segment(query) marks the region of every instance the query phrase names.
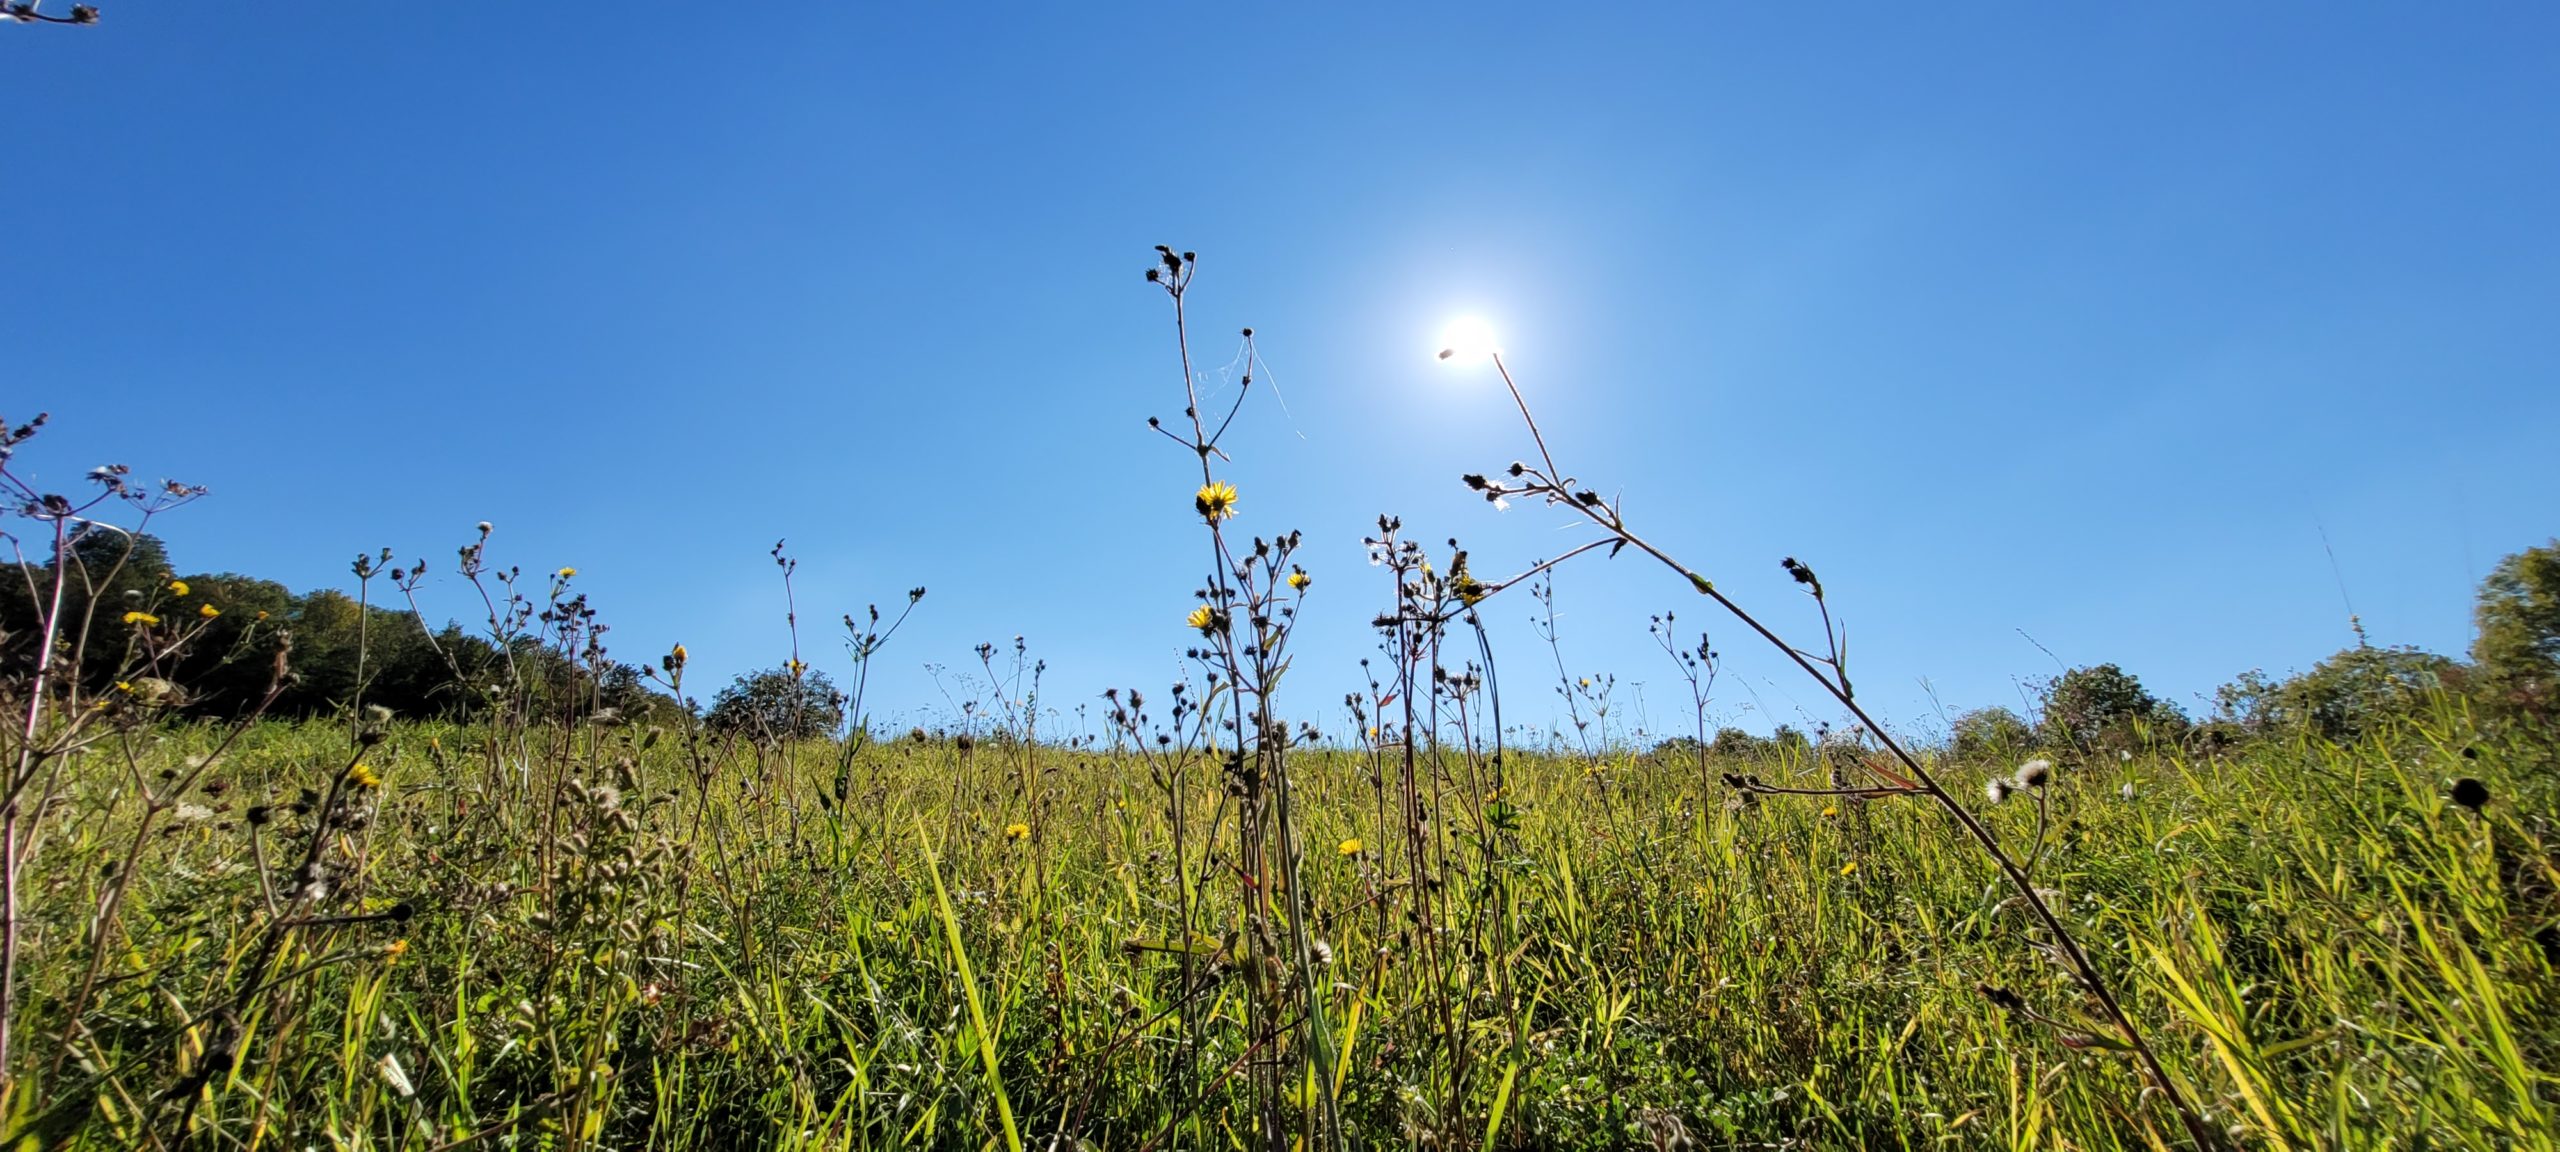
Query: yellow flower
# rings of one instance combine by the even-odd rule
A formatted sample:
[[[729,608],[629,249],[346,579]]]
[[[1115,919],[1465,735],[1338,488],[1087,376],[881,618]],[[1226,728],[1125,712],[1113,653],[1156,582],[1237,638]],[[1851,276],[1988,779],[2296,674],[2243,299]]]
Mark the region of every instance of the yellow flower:
[[[269,613],[264,610],[258,610],[254,619],[261,621],[269,620]]]
[[[1311,577],[1301,569],[1291,573],[1287,580],[1288,585],[1294,590],[1304,591],[1311,583]]]
[[[1356,837],[1342,841],[1338,848],[1339,853],[1344,856],[1355,856],[1361,853],[1363,849],[1362,841]]]
[[[1204,485],[1195,496],[1195,510],[1208,521],[1213,522],[1233,517],[1236,513],[1239,495],[1231,483],[1219,481]]]
[[[675,665],[681,666],[685,664],[688,658],[688,652],[685,646],[681,644],[677,644],[672,648],[671,655]]]
[[[1826,817],[1835,817],[1838,813],[1838,808],[1835,806],[1826,806],[1821,812],[1821,816]]]
[[[168,587],[172,594],[178,597],[184,597],[190,594],[190,586],[185,580],[172,580]]]
[[[1187,625],[1206,634],[1213,632],[1216,624],[1216,613],[1209,605],[1203,604],[1196,607],[1186,618]]]
[[[785,668],[792,677],[796,679],[802,676],[807,667],[805,663],[796,659],[786,660]]]
[[[157,616],[150,613],[139,611],[129,611],[123,615],[122,621],[127,625],[158,626],[161,622]]]
[[[1007,825],[1004,831],[1006,838],[1010,841],[1019,841],[1029,837],[1031,829],[1026,823],[1017,821]]]
[[[345,779],[347,784],[359,789],[370,789],[379,787],[381,783],[379,775],[369,766],[358,762],[348,770]]]
[[[409,950],[409,943],[404,939],[396,939],[385,946],[383,953],[386,963],[394,962]]]
[[[577,570],[573,567],[563,567],[558,570],[557,575],[560,579],[568,579],[577,576]]]
[[[129,693],[133,691],[133,685],[128,681],[119,680],[114,685],[115,689],[120,692]]]
[[[203,603],[198,610],[198,616],[208,620],[221,616],[221,610],[209,603]]]
[[[1839,874],[1845,877],[1853,874],[1857,869],[1857,862],[1853,860],[1843,864],[1841,868]]]

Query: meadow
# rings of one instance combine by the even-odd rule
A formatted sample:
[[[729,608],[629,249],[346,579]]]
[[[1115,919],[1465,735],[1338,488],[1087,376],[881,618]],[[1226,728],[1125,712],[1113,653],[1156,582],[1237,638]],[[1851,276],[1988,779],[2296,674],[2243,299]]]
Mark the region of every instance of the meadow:
[[[1530,459],[1463,479],[1490,502],[1535,504],[1586,523],[1591,541],[1518,573],[1484,574],[1456,547],[1434,556],[1385,518],[1370,546],[1399,591],[1376,617],[1382,652],[1341,733],[1296,720],[1336,705],[1280,693],[1308,574],[1292,560],[1299,537],[1241,538],[1219,438],[1236,411],[1202,411],[1182,308],[1194,261],[1159,248],[1185,390],[1184,419],[1165,421],[1207,560],[1183,684],[1110,694],[1104,736],[1043,731],[1038,663],[982,648],[986,693],[940,730],[877,731],[862,700],[903,615],[847,616],[851,691],[836,692],[798,657],[698,704],[682,647],[644,668],[610,663],[572,570],[527,575],[465,545],[458,569],[488,609],[476,634],[370,607],[426,570],[363,557],[342,694],[290,711],[323,624],[309,606],[252,609],[213,584],[157,573],[120,584],[142,525],[203,493],[100,469],[88,498],[51,496],[10,470],[29,610],[10,625],[0,1035],[0,1136],[9,1147],[445,1149],[1262,1148],[2551,1148],[2560,1096],[2560,752],[2545,714],[2493,669],[2356,649],[2337,668],[2383,672],[2309,707],[2306,685],[2244,685],[2254,715],[2196,725],[2100,672],[2056,681],[2041,718],[1925,744],[1866,717],[1819,577],[1787,559],[1825,634],[1798,645],[1656,546],[1556,460],[1515,384]],[[1478,606],[1598,549],[1634,552],[1825,689],[1843,722],[1810,738],[1706,731],[1718,652],[1658,633],[1701,717],[1696,738],[1511,747]],[[435,708],[391,708],[379,647],[396,644],[451,671]]]

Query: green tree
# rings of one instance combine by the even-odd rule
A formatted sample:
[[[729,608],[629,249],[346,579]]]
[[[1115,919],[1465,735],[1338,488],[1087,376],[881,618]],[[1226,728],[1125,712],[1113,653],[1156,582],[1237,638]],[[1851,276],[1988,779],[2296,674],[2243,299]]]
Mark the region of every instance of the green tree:
[[[2491,702],[2504,710],[2539,719],[2549,719],[2560,713],[2560,538],[2548,544],[2527,549],[2503,559],[2481,586],[2475,612],[2477,634],[2471,653],[2478,685]]]
[[[2219,714],[2251,733],[2307,731],[2332,740],[2353,741],[2417,707],[2436,691],[2462,686],[2464,667],[2452,659],[2411,647],[2359,646],[2338,652],[2309,671],[2281,681],[2273,681],[2254,669],[2216,691]]]
[[[2178,708],[2153,696],[2134,676],[2111,662],[2094,666],[2071,669],[2044,685],[2044,702],[2037,736],[2055,747],[2084,752],[2104,747],[2125,748],[2152,739],[2180,734],[2188,724]]]
[[[1951,732],[1951,749],[1956,756],[1967,759],[2000,759],[2009,757],[2032,746],[2035,739],[2034,726],[2009,708],[1996,706],[1972,710],[1956,717]]]
[[[831,734],[843,723],[845,698],[823,672],[808,671],[796,676],[784,669],[776,668],[740,675],[717,695],[705,719],[711,729],[762,740],[818,737]]]

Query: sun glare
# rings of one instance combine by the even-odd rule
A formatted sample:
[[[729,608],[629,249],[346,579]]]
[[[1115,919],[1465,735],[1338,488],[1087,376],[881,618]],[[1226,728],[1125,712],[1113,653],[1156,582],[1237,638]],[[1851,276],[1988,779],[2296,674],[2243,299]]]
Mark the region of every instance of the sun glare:
[[[1443,360],[1470,359],[1499,353],[1492,326],[1481,317],[1467,316],[1453,320],[1443,332],[1439,358]]]

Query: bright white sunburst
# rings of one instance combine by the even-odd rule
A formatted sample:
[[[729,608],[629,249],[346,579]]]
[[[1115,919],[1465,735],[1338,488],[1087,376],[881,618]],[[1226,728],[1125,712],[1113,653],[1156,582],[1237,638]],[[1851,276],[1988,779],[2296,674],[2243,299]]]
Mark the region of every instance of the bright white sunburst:
[[[1499,353],[1493,327],[1481,317],[1465,316],[1452,321],[1444,331],[1442,338],[1440,358],[1444,360],[1474,359]]]

